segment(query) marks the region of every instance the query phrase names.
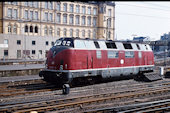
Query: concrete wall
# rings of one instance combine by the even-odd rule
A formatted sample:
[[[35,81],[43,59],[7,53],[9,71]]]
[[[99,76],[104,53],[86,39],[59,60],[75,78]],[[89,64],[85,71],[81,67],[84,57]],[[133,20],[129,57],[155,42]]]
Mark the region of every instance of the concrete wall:
[[[4,57],[4,50],[8,50],[8,56],[5,56],[5,59],[24,59],[25,57],[23,51],[25,50],[29,50],[30,52],[30,54],[25,56],[28,59],[45,59],[45,57],[46,51],[47,51],[52,47],[51,44],[52,41],[55,42],[57,38],[53,37],[49,37],[35,36],[18,35],[1,34],[0,35],[0,44],[3,44],[4,42],[4,40],[8,40],[8,47],[6,48],[2,48],[1,46],[0,51],[0,59],[3,59]],[[17,58],[17,50],[21,50],[21,57]],[[17,40],[20,40],[21,41],[21,45],[17,45]],[[35,41],[35,45],[32,45],[32,41]],[[32,54],[32,50],[35,50],[35,54]],[[49,44],[47,45],[46,46],[46,42],[47,40]],[[42,50],[42,54],[38,51],[41,50]]]

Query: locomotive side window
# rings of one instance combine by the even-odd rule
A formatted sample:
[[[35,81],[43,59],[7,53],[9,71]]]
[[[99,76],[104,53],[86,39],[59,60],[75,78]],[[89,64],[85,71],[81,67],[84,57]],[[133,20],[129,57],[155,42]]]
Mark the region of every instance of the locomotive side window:
[[[100,47],[97,41],[94,41],[95,46],[96,48],[100,48]]]
[[[97,50],[96,53],[97,58],[100,59],[102,55],[101,56],[101,51],[99,50]]]
[[[110,48],[117,49],[117,48],[114,42],[106,42],[107,49],[108,48]]]
[[[140,48],[138,44],[136,44],[136,45],[138,49],[139,51],[140,49]]]
[[[142,52],[140,50],[138,53],[138,57],[141,58],[142,58]]]
[[[133,49],[131,45],[132,44],[127,44],[123,43],[124,48],[127,49]]]
[[[119,56],[118,55],[118,51],[108,51],[108,58],[118,58]]]
[[[133,58],[134,56],[134,52],[132,51],[126,51],[125,54],[125,58]]]

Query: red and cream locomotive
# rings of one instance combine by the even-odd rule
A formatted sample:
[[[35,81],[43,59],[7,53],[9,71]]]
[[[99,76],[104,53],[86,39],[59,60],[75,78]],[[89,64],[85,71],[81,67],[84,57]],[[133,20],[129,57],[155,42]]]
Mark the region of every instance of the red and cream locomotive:
[[[134,76],[140,73],[142,73],[149,72],[154,70],[154,56],[152,51],[149,45],[148,44],[144,44],[129,42],[105,40],[90,39],[70,38],[61,38],[56,41],[54,45],[49,51],[47,57],[46,64],[46,68],[39,73],[39,76],[44,78],[45,81],[52,82],[57,84],[61,84],[75,82],[80,82],[85,80],[86,79],[98,79],[96,80],[103,79],[109,79],[115,77],[120,77],[132,75]]]

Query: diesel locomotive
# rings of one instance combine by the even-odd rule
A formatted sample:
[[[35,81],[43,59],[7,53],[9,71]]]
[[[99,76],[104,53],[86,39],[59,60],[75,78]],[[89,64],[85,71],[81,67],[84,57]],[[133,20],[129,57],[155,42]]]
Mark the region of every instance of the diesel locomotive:
[[[154,69],[154,56],[152,50],[148,44],[144,44],[131,42],[119,41],[106,40],[92,39],[86,39],[66,37],[65,38],[61,38],[57,40],[53,46],[49,51],[47,55],[46,64],[45,69],[40,72],[38,76],[42,77],[45,81],[58,84],[73,83],[82,82],[86,80],[97,80],[110,79],[114,77],[118,77],[135,76],[143,74],[141,73],[152,72]]]

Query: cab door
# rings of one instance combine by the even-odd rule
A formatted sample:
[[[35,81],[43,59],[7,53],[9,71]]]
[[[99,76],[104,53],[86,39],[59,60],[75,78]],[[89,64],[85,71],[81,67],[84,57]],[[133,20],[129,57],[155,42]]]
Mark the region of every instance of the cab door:
[[[92,50],[88,50],[87,54],[88,52],[87,57],[87,69],[92,69],[93,67],[93,59]]]

